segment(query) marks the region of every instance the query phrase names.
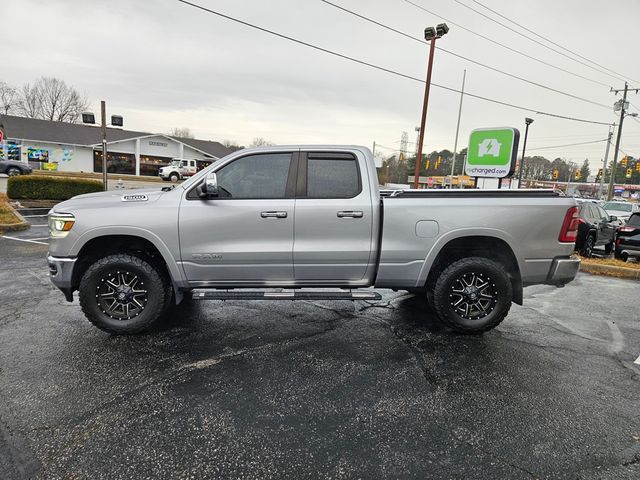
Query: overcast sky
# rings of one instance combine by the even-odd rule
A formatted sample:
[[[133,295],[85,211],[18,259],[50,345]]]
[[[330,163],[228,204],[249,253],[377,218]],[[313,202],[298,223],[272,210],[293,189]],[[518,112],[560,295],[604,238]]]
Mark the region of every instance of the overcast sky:
[[[87,95],[96,113],[101,99],[107,100],[108,114],[123,114],[127,129],[166,133],[173,127],[189,127],[198,138],[215,140],[230,139],[246,145],[255,137],[263,137],[275,143],[341,143],[371,145],[374,141],[388,152],[399,147],[402,130],[409,133],[409,142],[416,142],[415,126],[419,124],[424,85],[323,53],[232,22],[172,0],[137,1],[45,0],[3,0],[0,8],[3,66],[0,79],[17,86],[43,75],[61,78]],[[603,122],[616,120],[611,105],[616,99],[608,87],[623,88],[623,80],[593,70],[534,43],[462,6],[461,2],[518,29],[471,0],[411,0],[435,13],[429,14],[402,0],[331,0],[337,4],[420,38],[425,27],[447,20],[451,31],[436,44],[456,53],[544,85],[608,106],[598,106],[536,87],[437,50],[432,82],[459,89],[465,67],[467,71],[466,92],[547,112]],[[192,0],[203,6],[314,44],[415,77],[425,77],[428,46],[373,25],[317,0]],[[599,0],[477,0],[545,37],[619,74],[621,78],[640,80],[637,27],[640,11],[639,0],[618,0],[610,4]],[[608,127],[564,120],[465,97],[460,132],[459,149],[465,146],[471,129],[492,126],[516,126],[524,133],[524,116],[533,117],[526,154],[601,162],[606,143],[559,148],[536,148],[605,139]],[[453,147],[459,99],[459,94],[434,87],[431,92],[424,151]],[[621,148],[634,156],[640,153],[640,122],[627,117]],[[583,79],[523,57],[475,36],[464,27],[588,79]],[[632,110],[640,111],[640,96],[630,95]]]

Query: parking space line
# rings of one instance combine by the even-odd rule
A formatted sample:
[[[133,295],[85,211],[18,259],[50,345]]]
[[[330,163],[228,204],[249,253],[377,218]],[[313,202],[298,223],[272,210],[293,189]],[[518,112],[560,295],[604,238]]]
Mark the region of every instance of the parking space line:
[[[0,238],[4,238],[12,240],[39,244],[44,245],[48,245],[48,243],[35,240],[27,239],[23,239],[4,235],[0,237]]]
[[[636,364],[640,365],[640,355],[634,362],[634,364]]]

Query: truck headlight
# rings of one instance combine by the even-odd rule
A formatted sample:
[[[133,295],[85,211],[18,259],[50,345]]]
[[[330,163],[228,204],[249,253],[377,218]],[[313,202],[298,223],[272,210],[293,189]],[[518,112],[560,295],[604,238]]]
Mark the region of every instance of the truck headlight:
[[[65,237],[74,225],[75,221],[75,217],[71,214],[50,214],[48,218],[49,232],[51,237]]]

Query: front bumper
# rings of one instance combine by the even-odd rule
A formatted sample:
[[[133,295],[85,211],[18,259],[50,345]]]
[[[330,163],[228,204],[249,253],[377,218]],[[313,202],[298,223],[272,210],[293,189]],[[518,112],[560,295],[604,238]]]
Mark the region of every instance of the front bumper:
[[[545,283],[559,286],[563,286],[575,279],[580,267],[581,260],[575,256],[569,257],[558,257],[553,260],[547,279]]]
[[[54,257],[55,256],[47,255],[47,261],[49,269],[49,275],[51,282],[65,294],[66,300],[70,302],[73,301],[73,289],[72,285],[73,271],[77,258]]]

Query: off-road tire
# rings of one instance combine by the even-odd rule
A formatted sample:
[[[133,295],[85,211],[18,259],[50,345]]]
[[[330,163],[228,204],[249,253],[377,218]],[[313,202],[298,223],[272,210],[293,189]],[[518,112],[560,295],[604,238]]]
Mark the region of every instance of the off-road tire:
[[[89,321],[98,328],[112,334],[134,334],[139,333],[149,328],[158,321],[165,308],[167,298],[171,298],[167,288],[168,280],[164,272],[159,266],[140,257],[128,254],[116,254],[97,259],[85,272],[81,280],[79,290],[79,299],[82,310]],[[120,272],[126,272],[131,276],[137,276],[140,286],[146,293],[143,298],[143,308],[130,318],[116,318],[105,311],[97,299],[101,294],[105,280],[114,275],[119,275]]]
[[[513,290],[511,281],[503,266],[492,260],[482,257],[468,257],[457,261],[447,267],[437,279],[433,293],[433,305],[438,316],[445,325],[457,332],[467,334],[479,334],[492,329],[499,325],[507,315],[511,306],[513,295]],[[478,318],[467,318],[459,312],[454,305],[460,297],[469,304],[466,294],[453,293],[459,290],[458,286],[465,285],[472,278],[477,280],[476,288],[486,283],[477,293],[470,291],[469,295],[477,294],[477,305],[482,301],[487,302],[485,310],[482,306],[475,308],[479,313]],[[479,295],[491,296],[490,300]],[[474,312],[471,308],[468,317]]]

